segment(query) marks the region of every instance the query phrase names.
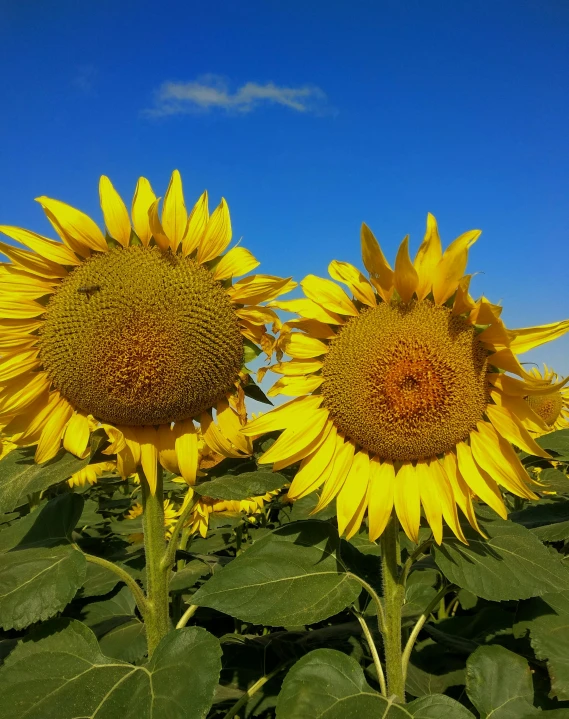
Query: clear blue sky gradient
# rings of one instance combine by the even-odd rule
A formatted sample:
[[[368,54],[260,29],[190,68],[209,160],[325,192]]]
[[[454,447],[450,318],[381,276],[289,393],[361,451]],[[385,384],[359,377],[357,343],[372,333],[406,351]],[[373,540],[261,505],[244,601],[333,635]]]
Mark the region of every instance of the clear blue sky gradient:
[[[359,226],[367,221],[392,261],[402,236],[410,232],[413,252],[422,238],[427,210],[437,215],[444,245],[466,229],[481,228],[484,233],[472,250],[469,271],[480,272],[473,284],[474,293],[504,303],[504,320],[511,327],[551,322],[569,317],[569,299],[566,291],[569,215],[569,3],[559,0],[493,0],[462,2],[454,0],[304,1],[207,2],[106,0],[82,3],[68,0],[0,4],[0,97],[0,222],[48,233],[49,227],[33,198],[43,194],[69,202],[100,220],[98,176],[108,174],[129,204],[138,175],[146,175],[162,196],[173,168],[182,171],[188,205],[207,187],[215,205],[223,194],[231,209],[234,233],[262,261],[261,272],[302,277],[308,273],[323,274],[334,257],[360,265]],[[281,88],[314,88],[306,111],[264,101],[249,110],[215,108],[158,116],[145,112],[156,107],[157,92],[165,82],[206,82],[209,75],[224,77],[231,94],[249,82]],[[546,361],[563,374],[569,373],[569,338],[526,354],[527,360]]]

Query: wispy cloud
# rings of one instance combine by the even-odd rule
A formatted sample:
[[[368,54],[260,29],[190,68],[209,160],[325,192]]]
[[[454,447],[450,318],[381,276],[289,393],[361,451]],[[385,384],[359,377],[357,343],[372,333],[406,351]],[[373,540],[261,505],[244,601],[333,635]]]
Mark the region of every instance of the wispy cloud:
[[[254,82],[247,82],[232,92],[227,81],[223,78],[215,75],[207,75],[190,82],[164,82],[155,94],[154,107],[145,110],[144,114],[151,116],[165,116],[218,110],[227,112],[248,113],[263,104],[281,105],[298,112],[319,114],[329,111],[326,94],[319,87],[307,85],[299,87],[289,87],[279,86],[271,82],[261,84]]]

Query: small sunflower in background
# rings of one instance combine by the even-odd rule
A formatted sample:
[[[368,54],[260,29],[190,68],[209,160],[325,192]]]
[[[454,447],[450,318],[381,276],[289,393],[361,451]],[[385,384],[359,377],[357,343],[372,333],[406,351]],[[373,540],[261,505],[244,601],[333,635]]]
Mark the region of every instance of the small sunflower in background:
[[[443,518],[460,540],[465,541],[457,515],[457,505],[479,532],[472,504],[474,494],[505,518],[506,510],[499,486],[519,496],[535,500],[530,479],[511,444],[538,456],[549,457],[529,433],[524,423],[539,420],[523,397],[537,392],[552,396],[561,386],[546,380],[539,381],[522,368],[516,355],[566,333],[569,321],[540,327],[508,330],[500,319],[501,308],[482,298],[475,302],[469,293],[470,275],[465,275],[469,248],[481,235],[477,229],[461,235],[443,252],[435,218],[428,214],[426,234],[413,263],[410,259],[407,236],[402,242],[392,269],[370,229],[364,223],[361,233],[363,259],[369,281],[354,265],[334,260],[329,267],[330,277],[348,287],[349,295],[336,282],[310,275],[301,282],[306,298],[269,304],[301,316],[284,324],[277,348],[292,359],[273,365],[272,371],[282,375],[268,394],[296,397],[246,425],[243,431],[248,437],[276,430],[284,430],[259,462],[274,464],[275,471],[300,461],[300,468],[289,489],[289,497],[294,500],[321,489],[316,512],[336,498],[339,530],[351,538],[359,529],[367,510],[370,540],[380,537],[394,509],[408,538],[417,543],[422,508],[437,542],[441,543]]]
[[[559,388],[555,391],[542,394],[538,393],[526,396],[526,401],[533,411],[541,420],[541,424],[536,426],[529,426],[530,431],[539,436],[557,430],[569,428],[569,387],[560,385],[560,377],[551,369],[545,365],[542,373],[536,366],[530,370],[529,374],[534,377],[539,385],[545,381]]]
[[[146,178],[138,180],[130,213],[107,177],[100,177],[100,198],[107,234],[85,213],[48,196],[37,199],[61,241],[55,241],[18,227],[0,226],[0,231],[29,250],[0,242],[0,251],[12,261],[0,267],[0,423],[19,445],[37,445],[35,460],[40,464],[54,457],[61,445],[79,457],[87,456],[91,432],[102,426],[112,442],[105,453],[116,454],[117,469],[124,478],[141,466],[154,492],[158,463],[193,484],[198,464],[198,422],[209,445],[223,456],[239,457],[251,454],[251,441],[239,432],[245,418],[244,392],[247,376],[243,370],[244,358],[260,345],[270,355],[274,340],[266,331],[266,322],[278,324],[276,313],[261,305],[296,286],[288,279],[264,275],[249,276],[232,284],[232,280],[251,271],[260,264],[247,249],[237,246],[226,252],[232,236],[229,209],[224,199],[210,216],[205,192],[188,215],[178,171],[173,172],[159,218],[159,201]]]

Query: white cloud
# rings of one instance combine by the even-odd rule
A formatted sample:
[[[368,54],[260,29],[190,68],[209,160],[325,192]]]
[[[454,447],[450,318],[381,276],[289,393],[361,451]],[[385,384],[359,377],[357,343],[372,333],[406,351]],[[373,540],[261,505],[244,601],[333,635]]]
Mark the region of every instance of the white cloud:
[[[250,112],[262,104],[278,104],[299,112],[323,113],[327,108],[326,94],[318,87],[306,85],[299,87],[282,87],[271,82],[264,84],[249,81],[231,92],[227,80],[215,75],[208,75],[191,82],[164,82],[156,93],[154,107],[146,110],[144,114],[152,116],[164,116],[218,110],[229,112],[246,113]]]

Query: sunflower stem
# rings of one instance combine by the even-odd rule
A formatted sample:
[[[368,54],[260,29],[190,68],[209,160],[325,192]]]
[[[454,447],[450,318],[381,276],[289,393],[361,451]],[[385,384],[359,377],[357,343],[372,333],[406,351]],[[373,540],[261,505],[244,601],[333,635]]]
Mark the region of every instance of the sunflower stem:
[[[155,493],[151,492],[146,476],[140,470],[140,476],[142,491],[144,543],[145,548],[147,585],[147,610],[145,623],[149,658],[160,641],[170,631],[168,581],[168,569],[162,565],[166,554],[166,546],[164,518],[162,469],[158,465],[156,488]]]
[[[405,587],[401,579],[399,571],[400,558],[399,535],[399,524],[397,518],[394,513],[381,537],[381,557],[384,597],[385,618],[383,633],[388,694],[396,697],[395,701],[399,703],[405,703],[405,683],[402,666],[402,610],[405,594]]]

